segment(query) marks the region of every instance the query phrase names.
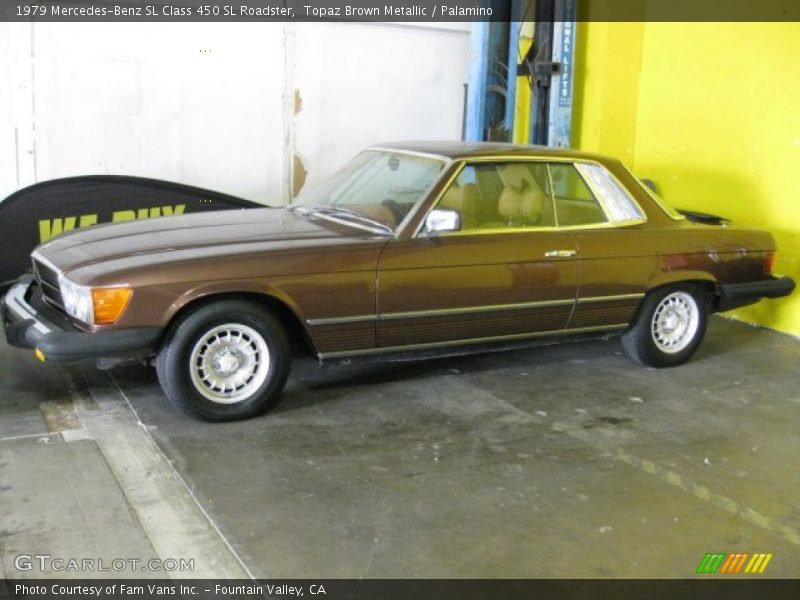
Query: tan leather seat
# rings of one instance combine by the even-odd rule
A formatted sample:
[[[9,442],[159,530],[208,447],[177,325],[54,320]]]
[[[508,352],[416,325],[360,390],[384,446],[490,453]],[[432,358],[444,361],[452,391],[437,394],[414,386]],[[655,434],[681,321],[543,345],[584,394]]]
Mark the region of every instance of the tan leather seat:
[[[467,183],[462,186],[462,204],[464,212],[477,220],[481,206],[480,191],[477,184],[473,183]]]
[[[482,227],[492,228],[497,227],[519,227],[530,226],[538,224],[548,200],[548,198],[540,188],[526,165],[512,163],[498,168],[498,174],[504,186],[498,199],[497,212],[503,220],[499,222],[484,223]]]
[[[446,192],[439,203],[438,208],[454,210],[458,211],[461,216],[462,229],[473,229],[476,225],[479,206],[479,193],[476,185],[472,183],[464,184],[462,187],[454,183]]]

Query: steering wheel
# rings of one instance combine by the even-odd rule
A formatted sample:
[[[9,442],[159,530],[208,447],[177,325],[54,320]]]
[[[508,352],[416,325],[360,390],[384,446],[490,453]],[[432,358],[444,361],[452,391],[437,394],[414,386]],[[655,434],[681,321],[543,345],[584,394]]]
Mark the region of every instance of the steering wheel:
[[[383,206],[390,210],[395,220],[395,225],[399,225],[405,217],[405,212],[399,203],[391,199],[386,199],[381,202]]]

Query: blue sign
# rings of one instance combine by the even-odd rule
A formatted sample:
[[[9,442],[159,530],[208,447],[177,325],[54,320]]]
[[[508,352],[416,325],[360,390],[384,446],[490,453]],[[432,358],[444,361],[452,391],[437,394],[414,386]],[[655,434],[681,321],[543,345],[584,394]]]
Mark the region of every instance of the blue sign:
[[[558,103],[560,107],[570,107],[572,103],[572,84],[575,26],[574,18],[575,10],[575,0],[564,0],[561,5],[562,13],[559,19],[562,23],[562,33],[560,41],[560,56],[561,70],[559,80]]]

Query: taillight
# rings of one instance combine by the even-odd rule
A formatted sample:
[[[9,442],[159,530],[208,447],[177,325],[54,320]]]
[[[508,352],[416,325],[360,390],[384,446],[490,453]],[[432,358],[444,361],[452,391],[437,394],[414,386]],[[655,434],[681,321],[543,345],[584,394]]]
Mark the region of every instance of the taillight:
[[[764,271],[765,275],[770,276],[772,275],[776,254],[776,251],[771,251],[766,253],[764,263]]]

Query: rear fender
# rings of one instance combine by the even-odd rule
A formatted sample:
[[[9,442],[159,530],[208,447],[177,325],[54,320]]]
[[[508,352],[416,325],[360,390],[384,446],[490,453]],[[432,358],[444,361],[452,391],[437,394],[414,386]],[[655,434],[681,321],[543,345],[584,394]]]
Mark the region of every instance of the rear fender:
[[[711,289],[715,288],[717,283],[715,278],[708,272],[692,270],[684,270],[680,271],[661,272],[655,275],[648,281],[647,288],[648,292],[660,287],[667,285],[671,285],[683,282],[704,282],[708,284]]]

